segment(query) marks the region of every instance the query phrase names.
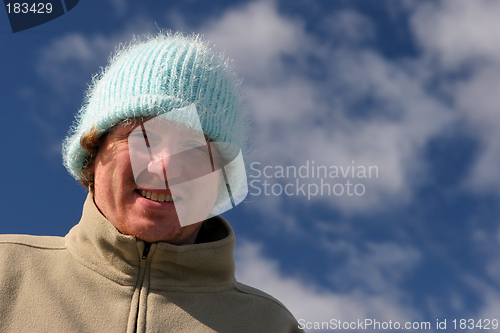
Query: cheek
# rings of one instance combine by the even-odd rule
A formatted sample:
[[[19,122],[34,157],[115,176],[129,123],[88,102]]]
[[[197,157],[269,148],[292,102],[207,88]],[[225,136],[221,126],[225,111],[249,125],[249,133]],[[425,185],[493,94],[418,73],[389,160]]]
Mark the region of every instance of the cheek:
[[[190,187],[193,192],[199,200],[203,200],[203,202],[210,203],[213,199],[214,203],[219,193],[223,186],[225,186],[217,174],[218,173],[211,173],[195,180],[190,182]]]
[[[110,176],[106,170],[102,168],[96,167],[95,178],[94,189],[95,195],[98,200],[110,200],[110,196],[114,191],[112,184],[110,180]]]
[[[95,186],[108,193],[114,192],[118,192],[130,186],[135,185],[135,181],[133,175],[130,165],[130,162],[123,158],[117,158],[116,160],[112,160],[106,163],[102,163],[102,161],[96,161],[95,174]]]
[[[211,182],[207,184],[207,199],[211,201],[215,204],[215,203],[220,192],[225,190],[225,183],[223,180],[223,178],[221,174],[220,177],[214,177]]]

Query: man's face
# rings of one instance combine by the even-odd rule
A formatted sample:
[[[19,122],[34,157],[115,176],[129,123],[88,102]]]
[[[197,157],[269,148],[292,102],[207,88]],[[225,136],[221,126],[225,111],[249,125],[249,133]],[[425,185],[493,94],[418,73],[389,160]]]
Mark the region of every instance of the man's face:
[[[211,163],[210,159],[206,160],[202,145],[206,145],[203,136],[195,135],[189,130],[171,124],[152,122],[148,129],[148,151],[143,149],[140,142],[144,142],[143,132],[140,125],[120,125],[108,134],[97,155],[94,166],[94,200],[101,212],[122,234],[131,235],[149,242],[163,241],[173,244],[186,244],[194,242],[201,223],[208,216],[216,201],[221,183],[218,172],[188,182],[201,174],[200,168],[204,168]],[[180,227],[179,218],[194,221],[184,227]],[[189,154],[178,154],[198,145],[200,149],[191,149]]]

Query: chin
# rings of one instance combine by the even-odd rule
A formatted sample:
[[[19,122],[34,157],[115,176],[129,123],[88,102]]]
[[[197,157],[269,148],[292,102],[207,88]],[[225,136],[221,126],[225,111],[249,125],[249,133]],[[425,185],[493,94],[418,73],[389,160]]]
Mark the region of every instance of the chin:
[[[156,242],[163,241],[168,242],[177,237],[182,233],[182,229],[178,221],[170,221],[167,223],[164,221],[159,222],[153,221],[147,221],[142,224],[134,229],[133,235],[138,239],[148,242]]]

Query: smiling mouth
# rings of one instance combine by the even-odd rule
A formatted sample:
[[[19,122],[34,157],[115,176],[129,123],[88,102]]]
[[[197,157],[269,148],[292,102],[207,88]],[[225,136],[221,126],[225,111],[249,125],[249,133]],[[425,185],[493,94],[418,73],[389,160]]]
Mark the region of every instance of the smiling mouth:
[[[174,195],[173,197],[171,194],[158,193],[153,191],[139,190],[140,189],[136,190],[141,196],[152,201],[159,202],[171,202],[180,200],[181,198]]]

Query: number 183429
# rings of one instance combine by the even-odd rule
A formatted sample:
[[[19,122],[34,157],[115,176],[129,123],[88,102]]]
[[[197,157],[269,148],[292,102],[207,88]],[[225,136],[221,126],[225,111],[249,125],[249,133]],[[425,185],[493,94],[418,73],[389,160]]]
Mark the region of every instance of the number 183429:
[[[455,319],[452,321],[454,324],[454,328],[457,329],[485,329],[483,330],[495,329],[495,330],[499,327],[499,323],[497,319],[482,319],[477,320],[471,319],[461,319],[459,320]]]
[[[7,3],[6,6],[8,14],[12,13],[17,14],[25,14],[29,13],[38,14],[50,14],[52,11],[52,3],[48,2],[49,3],[35,3],[31,4],[25,3]]]

